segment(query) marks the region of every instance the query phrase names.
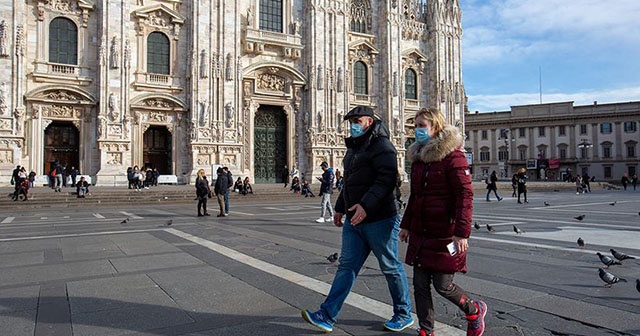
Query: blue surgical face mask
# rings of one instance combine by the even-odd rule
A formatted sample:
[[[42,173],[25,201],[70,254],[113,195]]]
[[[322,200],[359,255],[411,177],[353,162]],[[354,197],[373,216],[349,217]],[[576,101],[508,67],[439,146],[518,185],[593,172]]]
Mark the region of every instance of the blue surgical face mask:
[[[350,123],[350,133],[353,138],[358,137],[364,134],[365,132],[360,124],[356,123],[352,123],[351,125]]]
[[[415,128],[415,138],[418,143],[424,145],[428,143],[431,138],[429,134],[429,128]]]

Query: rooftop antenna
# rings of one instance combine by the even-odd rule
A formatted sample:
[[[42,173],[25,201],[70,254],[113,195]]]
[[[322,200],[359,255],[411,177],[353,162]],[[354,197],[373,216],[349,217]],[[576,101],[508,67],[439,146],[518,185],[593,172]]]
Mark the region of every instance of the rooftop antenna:
[[[539,103],[542,104],[542,80],[541,69],[541,65],[539,65]]]

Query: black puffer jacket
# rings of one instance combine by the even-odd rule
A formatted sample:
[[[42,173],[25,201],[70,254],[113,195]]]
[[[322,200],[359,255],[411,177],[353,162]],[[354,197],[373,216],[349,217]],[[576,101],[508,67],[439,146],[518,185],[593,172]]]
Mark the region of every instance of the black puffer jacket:
[[[343,162],[343,187],[337,199],[335,207],[336,212],[344,213],[352,206],[359,203],[364,209],[367,215],[363,223],[369,223],[389,218],[397,214],[397,210],[394,200],[394,190],[397,178],[397,156],[395,148],[389,140],[389,132],[381,121],[376,120],[363,136],[355,138],[351,137],[344,139],[348,149]]]

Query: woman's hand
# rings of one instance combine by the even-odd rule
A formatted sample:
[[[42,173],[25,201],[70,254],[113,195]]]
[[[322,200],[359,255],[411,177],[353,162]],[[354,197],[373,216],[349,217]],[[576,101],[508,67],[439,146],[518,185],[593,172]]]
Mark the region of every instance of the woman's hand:
[[[399,240],[402,242],[408,242],[409,232],[407,229],[401,229],[399,235]]]
[[[455,245],[458,252],[462,253],[466,253],[466,252],[468,249],[468,239],[466,238],[458,237],[454,235],[452,239]]]

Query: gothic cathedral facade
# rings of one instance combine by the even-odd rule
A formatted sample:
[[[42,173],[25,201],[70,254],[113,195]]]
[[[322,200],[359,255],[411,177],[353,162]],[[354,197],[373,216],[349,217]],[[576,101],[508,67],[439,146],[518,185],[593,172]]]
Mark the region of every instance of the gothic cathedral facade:
[[[180,183],[191,183],[197,170],[204,167],[209,174],[213,164],[228,166],[235,176],[248,176],[257,183],[281,182],[283,166],[295,167],[309,177],[321,172],[319,165],[323,160],[340,169],[345,152],[343,137],[348,137],[348,127],[342,116],[357,105],[371,106],[390,129],[392,140],[398,150],[399,170],[404,171],[404,150],[413,139],[412,120],[420,107],[439,107],[449,122],[462,128],[466,101],[461,68],[461,12],[458,0],[34,0],[1,1],[0,6],[0,184],[7,184],[16,164],[44,175],[55,161],[91,176],[97,185],[118,185],[126,183],[126,168],[137,165],[157,168],[161,175],[175,176]]]

